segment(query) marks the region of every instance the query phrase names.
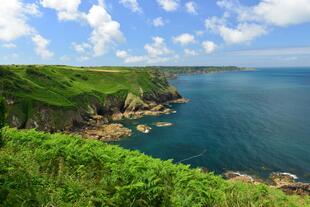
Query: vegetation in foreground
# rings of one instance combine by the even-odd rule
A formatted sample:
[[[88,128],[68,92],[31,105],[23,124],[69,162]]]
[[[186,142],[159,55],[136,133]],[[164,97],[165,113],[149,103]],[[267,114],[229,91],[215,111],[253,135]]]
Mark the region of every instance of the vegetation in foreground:
[[[176,165],[171,162],[152,158],[136,151],[131,151],[93,140],[86,140],[79,137],[59,134],[48,134],[32,130],[28,131],[4,128],[3,133],[4,142],[0,150],[0,206],[8,207],[13,206],[186,206],[213,206],[217,207],[240,206],[255,206],[266,207],[285,206],[289,207],[310,205],[309,197],[289,196],[280,191],[264,185],[256,185],[227,181],[218,176],[204,173],[198,169],[191,169],[187,166],[182,164]]]

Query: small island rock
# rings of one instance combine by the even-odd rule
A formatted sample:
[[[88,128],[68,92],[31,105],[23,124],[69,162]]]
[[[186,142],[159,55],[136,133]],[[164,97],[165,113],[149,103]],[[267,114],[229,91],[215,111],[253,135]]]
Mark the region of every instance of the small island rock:
[[[142,125],[141,123],[141,125],[137,125],[136,129],[141,132],[146,134],[150,132],[151,129],[152,128],[146,125]]]

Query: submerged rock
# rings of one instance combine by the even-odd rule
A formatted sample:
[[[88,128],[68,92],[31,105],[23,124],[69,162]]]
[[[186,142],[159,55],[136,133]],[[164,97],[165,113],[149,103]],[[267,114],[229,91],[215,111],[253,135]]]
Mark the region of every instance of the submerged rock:
[[[180,98],[178,99],[174,99],[176,100],[169,101],[169,103],[176,104],[188,103],[190,100],[185,98]]]
[[[174,125],[172,123],[166,122],[157,122],[154,124],[158,127],[168,127]]]
[[[140,124],[142,125],[137,125],[136,129],[141,132],[143,133],[147,133],[146,134],[150,132],[151,129],[152,128],[146,125],[144,125]]]
[[[82,135],[87,138],[93,138],[104,141],[116,141],[123,137],[127,137],[131,136],[132,132],[130,129],[126,128],[121,124],[106,124],[99,127],[92,129],[87,129],[82,132]]]

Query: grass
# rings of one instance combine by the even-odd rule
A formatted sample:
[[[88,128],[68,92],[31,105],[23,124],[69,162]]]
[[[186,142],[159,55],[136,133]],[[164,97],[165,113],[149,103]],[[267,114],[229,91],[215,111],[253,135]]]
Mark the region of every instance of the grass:
[[[142,91],[146,93],[154,91],[165,92],[168,87],[168,83],[164,79],[156,78],[157,72],[155,71],[112,67],[91,68],[64,66],[16,65],[14,66],[0,66],[0,87],[2,84],[4,95],[18,97],[27,100],[32,100],[55,106],[71,107],[76,106],[81,104],[79,97],[86,95],[97,97],[102,100],[107,95],[117,93],[120,91],[127,91],[137,95],[139,95]]]
[[[280,191],[264,185],[254,185],[227,181],[211,173],[207,174],[198,169],[191,169],[187,166],[182,164],[175,165],[170,161],[163,161],[152,158],[136,151],[131,151],[112,145],[93,140],[86,140],[76,136],[43,133],[32,130],[28,131],[4,128],[3,133],[3,144],[0,150],[0,206],[89,206],[183,206],[187,207],[204,206],[226,207],[231,206],[237,207],[246,206],[269,207],[282,206],[289,207],[310,205],[309,197],[289,196]]]

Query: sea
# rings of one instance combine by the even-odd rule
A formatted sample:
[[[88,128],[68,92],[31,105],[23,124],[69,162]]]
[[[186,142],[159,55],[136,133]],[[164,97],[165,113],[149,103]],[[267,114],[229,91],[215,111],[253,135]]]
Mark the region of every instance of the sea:
[[[176,87],[183,97],[190,99],[189,103],[171,105],[177,113],[155,117],[145,117],[141,119],[124,121],[124,125],[133,130],[133,136],[114,143],[128,149],[137,150],[151,156],[165,160],[170,159],[174,162],[189,165],[193,168],[200,167],[217,174],[221,174],[227,171],[236,171],[264,179],[268,178],[272,172],[284,172],[296,175],[299,181],[310,182],[310,68],[259,68],[254,71],[246,71],[214,73],[195,75],[182,75],[169,82]],[[148,134],[143,134],[135,129],[137,124],[145,124],[151,126],[153,130]],[[172,122],[172,127],[156,127],[154,122]]]

